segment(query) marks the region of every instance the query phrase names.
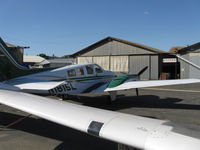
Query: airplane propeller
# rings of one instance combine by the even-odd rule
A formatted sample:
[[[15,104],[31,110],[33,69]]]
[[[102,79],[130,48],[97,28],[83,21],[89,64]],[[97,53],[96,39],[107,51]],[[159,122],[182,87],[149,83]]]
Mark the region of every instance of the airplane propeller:
[[[141,70],[139,71],[137,75],[139,76],[145,72],[147,70],[148,66],[145,67]]]
[[[137,76],[139,76],[145,72],[147,70],[148,66],[145,67],[141,70],[138,72]],[[136,90],[136,95],[139,96],[139,91],[137,87]]]

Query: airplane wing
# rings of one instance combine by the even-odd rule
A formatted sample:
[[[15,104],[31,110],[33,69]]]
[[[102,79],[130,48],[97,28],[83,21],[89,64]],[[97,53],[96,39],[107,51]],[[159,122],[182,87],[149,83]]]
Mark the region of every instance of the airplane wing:
[[[3,82],[7,85],[15,86],[16,87],[25,92],[32,93],[48,93],[48,90],[52,89],[58,86],[63,84],[64,83],[66,82],[64,81],[59,81],[61,82],[55,81],[57,82],[50,81],[46,81],[34,80],[23,78],[21,79],[15,79],[9,80],[5,82]]]
[[[126,114],[105,110],[84,106],[51,99],[34,95],[19,92],[0,89],[0,103],[4,104],[9,106],[40,117],[59,124],[93,135],[127,145],[137,148],[148,150],[190,150],[199,150],[200,144],[200,140],[192,136],[196,131],[193,132],[184,128],[175,125],[167,121],[163,121]]]
[[[128,81],[121,84],[117,86],[114,86],[106,88],[104,91],[108,92],[111,91],[116,91],[132,89],[136,88],[140,88],[153,87],[160,86],[175,85],[182,84],[199,83],[200,81],[200,79],[179,79],[175,80],[161,80],[145,81]]]

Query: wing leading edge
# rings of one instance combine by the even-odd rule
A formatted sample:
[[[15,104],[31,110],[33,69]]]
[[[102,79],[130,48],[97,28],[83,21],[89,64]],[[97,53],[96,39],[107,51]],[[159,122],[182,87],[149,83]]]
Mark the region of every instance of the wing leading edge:
[[[128,81],[122,84],[115,87],[105,89],[106,92],[113,91],[127,90],[129,89],[140,88],[153,87],[160,86],[175,85],[182,84],[199,83],[200,81],[200,79],[179,79],[177,80],[160,80],[144,81]]]
[[[94,108],[60,101],[24,93],[20,92],[11,91],[5,90],[0,90],[0,103],[4,104],[40,117],[74,129],[110,140],[127,145],[138,148],[148,150],[167,150],[171,149],[182,150],[198,150],[200,146],[200,140],[185,134],[187,129],[184,129],[184,134],[181,134],[175,131],[177,127],[169,122],[136,116]],[[192,135],[191,131],[187,132]]]

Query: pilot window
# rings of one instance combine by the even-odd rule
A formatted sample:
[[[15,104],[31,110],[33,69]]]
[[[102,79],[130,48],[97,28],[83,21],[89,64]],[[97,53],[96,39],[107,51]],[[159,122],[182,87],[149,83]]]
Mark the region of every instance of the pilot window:
[[[72,70],[67,70],[68,75],[69,77],[73,77],[77,75],[76,74],[75,69],[70,69]]]
[[[79,76],[80,76],[84,75],[84,71],[83,68],[76,68],[77,74]]]
[[[94,64],[94,68],[97,74],[98,73],[102,73],[103,71],[99,66],[95,65]]]
[[[87,73],[89,74],[93,74],[94,73],[93,66],[91,65],[87,65],[89,66],[86,66]]]

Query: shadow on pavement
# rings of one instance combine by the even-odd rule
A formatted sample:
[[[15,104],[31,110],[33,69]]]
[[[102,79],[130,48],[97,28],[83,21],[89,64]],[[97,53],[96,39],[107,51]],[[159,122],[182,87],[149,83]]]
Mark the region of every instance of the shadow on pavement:
[[[158,96],[153,95],[137,96],[121,96],[123,95],[118,96],[117,100],[112,103],[113,104],[108,104],[108,96],[106,95],[102,95],[104,96],[89,97],[91,96],[79,96],[78,100],[77,97],[69,97],[74,101],[76,101],[83,104],[84,105],[98,108],[116,111],[117,110],[119,110],[133,107],[142,108],[157,108],[176,109],[196,110],[200,110],[200,105],[188,104],[178,103],[184,100],[183,99],[167,97],[168,98],[161,98]]]
[[[90,150],[100,150],[105,149],[116,150],[117,148],[117,144],[113,142],[98,138],[78,131],[58,124],[42,119],[39,119],[30,117],[17,124],[8,129],[0,130],[0,132],[7,131],[5,132],[13,131],[10,129],[14,129],[26,132],[44,137],[48,137],[49,138],[58,140],[62,142],[62,143],[55,148],[55,150],[67,150],[65,149],[74,150],[81,150],[85,149]],[[0,125],[6,126],[6,125],[11,123],[17,120],[18,119],[23,117],[24,116],[9,113],[5,112],[0,112]]]

